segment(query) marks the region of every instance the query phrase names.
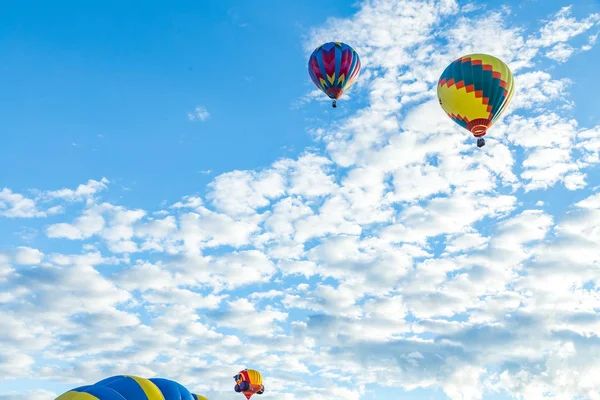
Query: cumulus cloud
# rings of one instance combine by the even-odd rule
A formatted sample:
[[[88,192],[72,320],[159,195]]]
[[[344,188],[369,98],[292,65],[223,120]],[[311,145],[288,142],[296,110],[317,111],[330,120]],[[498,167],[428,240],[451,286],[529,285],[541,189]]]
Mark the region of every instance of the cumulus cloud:
[[[38,210],[35,201],[20,194],[14,193],[9,188],[3,188],[0,192],[0,216],[11,218],[25,218],[42,217],[47,216],[45,212]]]
[[[85,184],[80,184],[75,190],[66,188],[54,191],[48,191],[43,195],[50,198],[56,198],[71,201],[82,200],[91,197],[97,193],[107,189],[108,188],[109,180],[105,178],[103,178],[99,181],[91,179]]]
[[[91,179],[85,184],[81,184],[75,189],[64,188],[59,190],[47,191],[43,191],[35,189],[30,190],[35,195],[30,198],[18,193],[15,193],[7,188],[0,189],[0,217],[15,218],[24,218],[45,217],[63,213],[64,209],[64,205],[50,205],[46,203],[58,200],[71,202],[84,200],[90,201],[95,194],[107,189],[110,182],[105,177],[98,181]]]
[[[14,260],[16,264],[25,265],[33,265],[38,264],[43,260],[44,254],[37,249],[27,247],[23,246],[19,246],[15,251]]]
[[[29,390],[22,392],[14,392],[16,391],[5,393],[0,393],[0,400],[27,400],[33,398],[41,400],[54,400],[58,395],[54,393],[46,390]]]

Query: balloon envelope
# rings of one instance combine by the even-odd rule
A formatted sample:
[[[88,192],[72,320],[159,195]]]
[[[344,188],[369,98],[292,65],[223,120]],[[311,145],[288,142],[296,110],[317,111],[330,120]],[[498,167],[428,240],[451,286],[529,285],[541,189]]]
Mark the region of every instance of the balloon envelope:
[[[360,72],[361,64],[359,57],[355,50],[347,44],[340,42],[328,42],[316,48],[311,55],[308,62],[308,71],[312,81],[316,86],[331,98],[335,100],[339,99],[355,82]]]
[[[193,395],[182,385],[174,381],[161,378],[156,378],[146,379],[135,376],[119,375],[104,379],[92,385],[82,386],[71,390],[56,398],[56,400],[197,400],[195,399],[207,400],[206,398],[197,395]]]
[[[264,393],[264,387],[261,373],[259,371],[251,369],[244,369],[234,376],[234,380],[236,381],[235,391],[243,393],[248,400],[255,394],[260,394]]]
[[[440,77],[437,88],[438,99],[441,106],[448,116],[459,125],[470,132],[476,137],[482,137],[486,134],[488,129],[502,114],[512,99],[514,92],[514,77],[508,66],[496,57],[485,54],[470,54],[457,59],[446,68]]]

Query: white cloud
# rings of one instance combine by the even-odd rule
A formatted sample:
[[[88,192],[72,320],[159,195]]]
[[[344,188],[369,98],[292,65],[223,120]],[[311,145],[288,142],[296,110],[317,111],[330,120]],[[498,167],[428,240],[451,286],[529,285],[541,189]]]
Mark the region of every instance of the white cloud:
[[[54,393],[46,390],[29,390],[22,392],[14,392],[16,391],[5,393],[0,393],[0,400],[27,400],[33,398],[40,400],[54,400],[58,395]]]
[[[87,214],[79,217],[75,220],[73,224],[63,223],[53,224],[47,228],[47,233],[48,237],[53,238],[82,239],[86,239],[99,232],[105,227],[105,221],[103,217],[95,212],[91,210],[85,213]]]
[[[539,38],[534,40],[534,45],[546,47],[556,44],[564,43],[573,38],[587,31],[600,22],[600,14],[592,14],[582,20],[578,21],[576,18],[571,16],[572,5],[561,8],[553,17],[551,20],[541,21],[546,23],[540,30]]]
[[[451,240],[447,242],[446,246],[446,250],[450,252],[460,252],[469,250],[473,250],[485,248],[490,239],[482,236],[479,232],[466,232],[453,236]]]
[[[3,188],[0,192],[0,216],[11,218],[24,218],[43,217],[47,215],[43,212],[38,210],[34,200],[27,198],[20,194],[14,193],[9,188]]]
[[[99,181],[90,179],[86,184],[80,184],[75,190],[69,189],[64,189],[53,191],[49,191],[43,194],[44,197],[61,199],[69,201],[75,201],[84,199],[89,198],[99,192],[108,189],[109,179],[103,178]]]
[[[560,62],[565,62],[575,53],[575,49],[569,45],[562,43],[555,45],[551,50],[546,53],[547,57]]]
[[[94,195],[108,188],[109,180],[103,177],[100,181],[91,179],[85,184],[81,184],[74,190],[65,188],[58,190],[44,192],[36,189],[29,190],[36,195],[33,199],[17,193],[13,193],[10,189],[6,188],[0,190],[0,217],[15,218],[29,218],[50,216],[63,213],[66,208],[62,205],[49,206],[46,210],[39,210],[43,203],[59,200],[72,202],[76,201],[85,200],[90,201]]]
[[[254,304],[245,299],[238,299],[229,302],[229,310],[220,315],[215,318],[218,326],[228,327],[237,329],[249,336],[272,336],[281,329],[276,324],[276,322],[281,322],[287,319],[288,314],[274,309],[268,305],[264,310],[257,310]],[[252,324],[247,322],[252,320]]]
[[[233,215],[254,214],[256,209],[269,205],[271,199],[281,196],[284,192],[284,178],[277,168],[274,170],[268,170],[261,173],[256,173],[252,171],[235,171],[217,176],[213,182],[209,185],[212,190],[208,196],[217,209]]]
[[[553,100],[564,100],[567,95],[567,90],[572,81],[567,79],[553,80],[548,72],[541,71],[533,71],[516,75],[515,82],[516,93],[510,106],[511,111],[521,108],[531,109],[540,106]]]
[[[16,249],[14,259],[16,264],[25,265],[34,265],[39,264],[42,260],[44,256],[42,252],[37,249],[21,246]]]
[[[197,106],[194,111],[195,112],[189,113],[188,114],[188,119],[192,121],[206,121],[210,116],[210,115],[207,109],[203,106]]]

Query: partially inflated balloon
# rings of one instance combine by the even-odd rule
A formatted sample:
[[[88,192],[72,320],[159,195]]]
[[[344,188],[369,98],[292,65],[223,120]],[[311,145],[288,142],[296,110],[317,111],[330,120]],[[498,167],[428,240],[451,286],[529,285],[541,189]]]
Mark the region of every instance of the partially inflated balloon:
[[[484,54],[472,54],[461,57],[450,64],[444,71],[439,79],[437,89],[438,99],[441,106],[451,119],[478,138],[477,147],[482,147],[485,143],[483,137],[491,126],[502,114],[512,99],[514,92],[514,78],[508,66],[496,57]]]
[[[339,42],[329,42],[318,47],[314,50],[309,59],[308,66],[309,75],[316,86],[331,98],[334,99],[332,107],[336,107],[336,100],[354,84],[360,72],[361,64],[359,57],[355,50],[347,44]]]
[[[209,400],[201,396],[191,394],[185,387],[178,383],[167,379],[157,378],[146,379],[134,376],[119,375],[110,377],[91,385],[84,386],[73,389],[59,396],[54,400],[193,400],[198,399]]]

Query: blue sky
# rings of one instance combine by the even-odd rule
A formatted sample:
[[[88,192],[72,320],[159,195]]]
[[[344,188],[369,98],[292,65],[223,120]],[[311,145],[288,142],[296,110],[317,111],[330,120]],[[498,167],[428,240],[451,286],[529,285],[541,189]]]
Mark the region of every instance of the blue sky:
[[[596,0],[497,2],[441,0],[302,1],[290,2],[221,0],[135,3],[23,2],[5,7],[0,17],[0,306],[0,399],[53,398],[70,388],[121,373],[172,378],[212,400],[238,398],[231,376],[243,367],[260,369],[265,377],[265,399],[422,399],[596,398],[600,325],[597,267],[600,263],[600,130],[596,39],[600,30],[600,4]],[[490,131],[483,150],[443,114],[434,95],[438,76],[449,62],[469,52],[492,53],[507,62],[516,76],[517,92],[508,112]],[[352,44],[364,62],[360,79],[335,110],[309,79],[306,63],[313,48],[332,39]]]
[[[34,7],[26,3],[8,10],[2,18],[2,53],[6,61],[2,67],[2,106],[8,116],[3,128],[10,133],[10,148],[3,146],[2,168],[17,165],[23,174],[10,176],[21,184],[16,188],[67,186],[93,176],[110,175],[126,186],[154,187],[159,180],[174,186],[164,186],[166,193],[176,192],[175,197],[190,193],[190,180],[197,182],[197,191],[212,179],[198,174],[206,169],[218,173],[238,169],[259,168],[283,155],[300,153],[311,142],[305,131],[307,112],[291,111],[290,106],[309,89],[301,38],[311,26],[322,24],[329,15],[347,15],[354,11],[341,1],[318,6],[316,1],[295,5],[227,1],[196,3],[181,1],[166,6],[158,2],[123,7],[122,1],[82,5],[78,2],[63,3],[60,8],[41,2]],[[205,124],[191,124],[186,117],[198,104],[208,106],[211,117]],[[78,165],[77,172],[64,173],[72,165]],[[30,158],[20,156],[26,151],[37,156]],[[25,173],[42,167],[45,172]],[[39,116],[33,120],[27,117],[32,112]],[[145,198],[152,189],[135,197]],[[153,197],[148,205],[163,199]]]

